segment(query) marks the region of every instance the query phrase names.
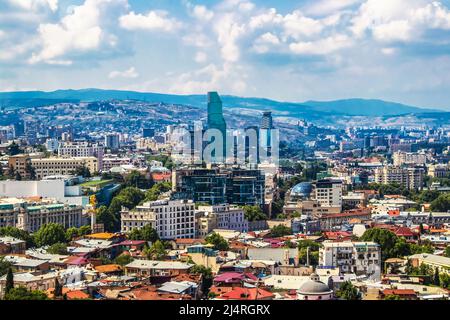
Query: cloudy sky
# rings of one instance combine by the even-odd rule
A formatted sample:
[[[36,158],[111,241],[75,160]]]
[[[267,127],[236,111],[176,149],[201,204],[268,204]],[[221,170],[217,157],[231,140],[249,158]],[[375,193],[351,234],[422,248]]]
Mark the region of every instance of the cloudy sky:
[[[0,0],[0,91],[47,90],[93,87],[169,93],[203,93],[210,90],[217,90],[224,94],[264,97],[285,101],[328,100],[354,97],[377,98],[428,107],[438,107],[450,110],[450,0],[204,0]]]

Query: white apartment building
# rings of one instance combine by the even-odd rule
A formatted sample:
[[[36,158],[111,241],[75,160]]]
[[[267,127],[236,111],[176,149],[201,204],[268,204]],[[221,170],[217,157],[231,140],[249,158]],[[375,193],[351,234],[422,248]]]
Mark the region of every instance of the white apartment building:
[[[195,238],[195,206],[193,200],[158,200],[160,201],[147,202],[131,211],[125,209],[121,213],[121,226],[122,232],[128,232],[135,228],[141,228],[147,224],[152,224],[152,227],[157,230],[158,235],[162,239],[191,238]]]
[[[342,208],[342,188],[343,190],[342,182],[338,180],[327,179],[317,181],[314,185],[314,197],[322,207],[336,207],[340,209]]]
[[[231,230],[242,232],[248,232],[248,222],[245,218],[245,215],[243,209],[236,206],[231,206],[228,204],[221,204],[223,205],[205,206],[199,206],[195,213],[196,219],[196,237],[204,237],[214,230],[214,229]]]
[[[74,184],[73,182],[77,178],[69,177],[48,177],[48,180],[24,180],[20,181],[12,180],[6,180],[0,181],[0,197],[25,198],[38,197],[54,199],[58,202],[86,206],[89,202],[88,196],[83,196],[81,186]]]
[[[20,199],[10,198],[8,199],[1,199],[0,206],[0,227],[12,226],[30,232],[36,232],[42,225],[50,223],[56,223],[61,225],[65,228],[76,227],[80,227],[83,225],[82,216],[82,206],[64,204],[55,202],[51,203],[29,203]]]
[[[339,268],[340,273],[343,274],[352,273],[358,276],[365,276],[372,280],[380,281],[381,277],[381,250],[379,245],[373,242],[331,242],[325,241],[319,252],[319,264],[318,268]]]
[[[65,175],[72,175],[77,168],[84,166],[88,168],[91,174],[95,172],[99,171],[99,160],[95,157],[82,157],[62,158],[53,157],[49,158],[45,158],[31,159],[31,165],[35,170],[36,176],[39,180],[46,176]]]
[[[93,144],[86,142],[64,142],[59,145],[58,150],[58,156],[63,157],[67,156],[70,157],[98,157],[99,154],[103,155],[104,151],[104,147],[98,144]]]
[[[423,183],[424,169],[419,167],[412,167],[406,168],[395,166],[388,165],[381,168],[377,168],[375,171],[375,182],[383,184],[387,184],[396,183],[403,186],[408,189],[422,189]]]
[[[393,154],[393,162],[394,166],[411,165],[423,165],[427,162],[427,158],[426,154],[422,153],[404,152],[398,151]]]

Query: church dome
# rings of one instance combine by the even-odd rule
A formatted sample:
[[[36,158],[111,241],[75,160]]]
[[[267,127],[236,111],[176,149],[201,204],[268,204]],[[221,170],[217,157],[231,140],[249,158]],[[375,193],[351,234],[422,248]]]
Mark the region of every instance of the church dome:
[[[300,287],[298,291],[300,294],[321,294],[330,293],[331,291],[329,287],[324,283],[320,281],[319,282],[319,278],[316,273],[311,274],[311,279],[306,281],[300,285]]]

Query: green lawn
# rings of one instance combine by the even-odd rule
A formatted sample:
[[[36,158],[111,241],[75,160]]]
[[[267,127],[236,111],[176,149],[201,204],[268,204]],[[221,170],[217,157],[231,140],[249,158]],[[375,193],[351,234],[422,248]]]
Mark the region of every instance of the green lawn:
[[[85,187],[96,187],[105,185],[113,181],[113,179],[106,179],[108,180],[104,180],[88,181],[81,184],[80,185],[80,186]]]

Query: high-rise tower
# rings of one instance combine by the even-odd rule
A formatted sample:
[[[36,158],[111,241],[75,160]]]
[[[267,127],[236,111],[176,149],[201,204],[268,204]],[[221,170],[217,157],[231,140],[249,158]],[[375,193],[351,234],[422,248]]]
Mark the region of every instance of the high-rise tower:
[[[264,112],[263,115],[261,122],[261,129],[273,129],[273,125],[272,112],[268,111],[266,112]]]
[[[226,157],[226,128],[227,128],[225,120],[223,116],[223,111],[222,102],[217,92],[208,92],[208,129],[215,129],[219,130],[222,134],[223,140],[223,157]],[[219,160],[221,159],[216,159]]]

